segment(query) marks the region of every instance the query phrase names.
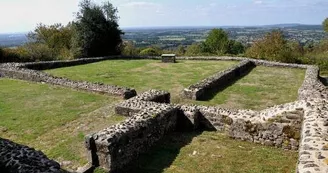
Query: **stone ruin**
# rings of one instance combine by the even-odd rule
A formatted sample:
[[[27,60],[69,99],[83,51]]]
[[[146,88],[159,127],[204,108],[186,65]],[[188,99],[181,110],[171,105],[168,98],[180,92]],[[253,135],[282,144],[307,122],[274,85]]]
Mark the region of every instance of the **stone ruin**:
[[[99,92],[114,95],[118,95],[128,100],[116,105],[115,113],[129,117],[125,121],[95,133],[87,136],[85,141],[91,168],[99,166],[111,172],[122,171],[141,154],[147,152],[149,148],[170,132],[184,130],[210,130],[225,133],[232,138],[287,149],[299,151],[299,160],[297,164],[297,173],[328,172],[328,91],[326,86],[321,83],[319,75],[319,68],[315,66],[294,64],[289,64],[244,58],[232,57],[179,57],[178,60],[226,60],[241,61],[239,64],[227,70],[218,73],[183,90],[182,95],[187,98],[196,100],[200,99],[210,91],[226,87],[227,83],[232,82],[245,75],[257,65],[307,69],[304,81],[298,92],[299,96],[298,100],[294,102],[275,106],[261,111],[225,109],[211,106],[189,105],[170,104],[170,93],[163,91],[151,90],[136,96],[136,91],[130,88],[71,80],[52,76],[36,70],[41,70],[88,63],[103,60],[133,57],[107,57],[105,58],[83,59],[79,60],[46,62],[22,64],[0,64],[0,76],[39,82],[42,82],[95,92]],[[8,158],[15,158],[15,152],[7,158],[1,152],[0,157],[0,165],[7,162]],[[4,145],[4,153],[8,152],[8,146],[13,144],[7,142],[1,143],[0,139],[0,145]],[[54,170],[58,169],[58,164],[51,162],[48,169]],[[149,59],[161,59],[157,57],[145,57]],[[14,169],[13,166],[7,169]],[[40,156],[40,160],[45,158]],[[41,170],[44,165],[40,165]]]
[[[0,139],[0,171],[6,173],[63,173],[65,172],[61,169],[59,164],[56,162],[47,158],[41,151],[37,151],[32,148],[23,145],[17,144],[11,141],[1,138]]]

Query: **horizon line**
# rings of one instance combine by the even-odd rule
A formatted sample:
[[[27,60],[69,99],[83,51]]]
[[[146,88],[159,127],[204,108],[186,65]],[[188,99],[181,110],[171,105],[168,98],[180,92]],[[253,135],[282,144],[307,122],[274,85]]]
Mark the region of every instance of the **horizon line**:
[[[190,28],[192,27],[197,28],[210,28],[215,27],[219,28],[222,27],[226,28],[233,27],[263,27],[270,26],[289,25],[298,25],[303,26],[301,25],[308,26],[318,26],[323,24],[312,24],[294,23],[279,23],[277,24],[268,24],[250,25],[197,25],[175,25],[169,26],[171,25],[153,26],[123,26],[119,28],[124,29],[150,29],[163,28],[161,29],[167,28],[171,28],[169,29],[176,28],[185,28],[183,27]],[[19,31],[15,32],[0,32],[0,34],[22,34],[30,32],[31,31]]]

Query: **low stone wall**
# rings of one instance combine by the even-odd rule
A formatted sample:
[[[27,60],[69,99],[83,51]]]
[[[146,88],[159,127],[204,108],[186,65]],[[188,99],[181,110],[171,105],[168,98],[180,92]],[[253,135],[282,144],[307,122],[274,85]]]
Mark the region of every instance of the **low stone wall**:
[[[301,87],[298,92],[299,94],[299,99],[301,100],[305,100],[309,98],[321,98],[328,99],[328,96],[327,87],[321,82],[319,78],[320,70],[318,66],[309,66],[309,67],[306,71],[306,73],[304,81]]]
[[[207,61],[250,61],[254,63],[255,65],[259,65],[272,67],[276,67],[293,68],[300,68],[305,69],[310,65],[298,64],[294,64],[277,62],[264,60],[248,58],[244,57],[229,57],[225,56],[217,57],[203,56],[198,56],[196,57],[177,57],[177,60],[188,60]]]
[[[287,149],[297,150],[299,145],[300,134],[303,117],[303,111],[302,107],[307,103],[303,101],[296,101],[298,102],[288,103],[283,105],[279,105],[262,111],[242,110],[237,110],[225,109],[217,107],[193,105],[170,105],[178,110],[178,126],[180,130],[193,129],[220,131],[226,133],[231,137],[237,139],[244,140],[265,145],[280,147]],[[164,104],[141,100],[135,97],[117,105],[115,113],[128,116],[133,116],[143,110],[169,104]],[[152,92],[160,94],[166,92],[158,92],[154,91]],[[150,92],[146,92],[145,95],[151,95]],[[179,120],[184,119],[184,121],[179,121]],[[188,122],[186,123],[185,118]]]
[[[226,133],[231,137],[237,139],[244,140],[265,145],[272,146],[281,147],[285,149],[291,149],[296,150],[298,149],[302,122],[303,118],[303,109],[297,109],[289,110],[292,104],[287,104],[273,111],[270,117],[272,117],[265,120],[262,119],[263,111],[258,112],[249,110],[232,110],[215,107],[197,106],[190,106],[184,105],[179,107],[183,113],[190,121],[194,126],[195,129],[210,130],[218,131]]]
[[[328,101],[320,99],[307,100],[308,101],[305,107],[304,121],[302,127],[300,146],[299,153],[299,158],[297,166],[297,173],[319,173],[328,172]]]
[[[107,170],[113,172],[122,170],[127,166],[141,154],[145,152],[166,134],[176,129],[178,110],[171,106],[162,104],[149,108],[145,109],[123,122],[86,137],[86,144],[89,154],[89,158],[93,165],[98,165]]]
[[[86,64],[98,62],[101,61],[110,60],[127,59],[125,60],[134,59],[146,59],[159,60],[160,58],[161,57],[145,56],[126,56],[119,55],[115,56],[98,57],[88,58],[83,58],[71,60],[51,61],[34,62],[26,63],[21,63],[19,66],[23,68],[26,68],[36,70],[44,70],[57,68],[68,67],[73,66]]]
[[[30,81],[37,82],[44,82],[49,84],[63,86],[75,89],[78,89],[87,91],[100,93],[112,95],[119,96],[125,99],[127,99],[135,96],[136,94],[136,90],[125,87],[123,87],[112,85],[108,85],[100,83],[94,83],[83,81],[75,81],[65,78],[52,76],[52,75],[39,71],[27,69],[19,68],[14,65],[14,64],[11,66],[7,65],[6,67],[0,67],[0,72],[1,76],[11,78]]]
[[[165,91],[154,90],[150,90],[148,91],[143,93],[137,96],[123,102],[116,105],[115,109],[115,113],[121,115],[127,116],[131,116],[135,113],[137,113],[142,110],[146,108],[152,107],[160,105],[159,103],[170,103],[170,93],[169,93]]]
[[[303,111],[295,111],[293,112],[286,112],[285,114],[277,116],[275,119],[272,119],[264,123],[260,123],[256,122],[246,121],[243,119],[238,119],[232,122],[229,129],[229,136],[233,138],[261,144],[269,146],[273,146],[285,149],[297,150],[299,146],[300,135],[301,131],[301,126],[303,118]]]
[[[246,74],[252,69],[256,66],[250,61],[245,60],[247,61],[243,61],[239,64],[227,70],[218,73],[210,77],[203,80],[196,84],[194,84],[184,89],[182,93],[183,97],[190,99],[196,100],[200,100],[202,99],[211,92],[216,92],[212,90],[217,90],[221,89],[225,87],[232,82]]]
[[[41,151],[37,151],[32,148],[23,145],[17,144],[13,142],[6,139],[0,138],[0,172],[7,173],[65,173],[61,169],[59,163],[56,162],[47,158]]]

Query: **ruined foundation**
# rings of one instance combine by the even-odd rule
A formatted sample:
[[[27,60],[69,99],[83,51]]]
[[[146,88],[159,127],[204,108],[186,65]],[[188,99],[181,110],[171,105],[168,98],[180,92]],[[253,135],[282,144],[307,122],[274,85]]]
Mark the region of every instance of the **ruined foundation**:
[[[297,173],[313,173],[328,172],[328,91],[326,86],[321,83],[319,75],[319,68],[314,66],[273,62],[235,57],[179,57],[178,60],[226,60],[241,61],[241,63],[225,71],[216,74],[184,90],[184,97],[197,100],[207,94],[209,90],[225,87],[226,83],[233,81],[246,74],[256,65],[273,66],[288,68],[301,68],[306,69],[305,81],[298,91],[299,99],[294,102],[276,106],[260,111],[223,109],[218,107],[170,104],[170,93],[163,91],[151,90],[136,96],[136,91],[130,88],[79,81],[73,81],[63,78],[55,77],[36,70],[41,70],[87,63],[110,59],[110,57],[103,58],[85,59],[61,62],[46,62],[19,64],[15,63],[0,64],[0,76],[37,82],[42,82],[95,92],[100,92],[120,96],[127,99],[115,106],[115,113],[129,117],[125,121],[87,136],[85,142],[91,167],[99,166],[111,172],[118,172],[127,167],[143,153],[147,152],[150,147],[154,145],[166,135],[172,132],[182,130],[210,130],[224,133],[232,138],[290,150],[299,150],[299,160],[297,166]],[[0,169],[16,170],[18,166],[9,164],[8,160],[17,159],[16,153],[25,152],[37,153],[33,165],[24,170],[44,170],[50,172],[61,171],[58,163],[48,160],[44,154],[31,149],[21,149],[26,147],[1,139],[0,144]],[[145,57],[149,59],[161,59],[158,57]],[[7,158],[7,152],[12,153]]]

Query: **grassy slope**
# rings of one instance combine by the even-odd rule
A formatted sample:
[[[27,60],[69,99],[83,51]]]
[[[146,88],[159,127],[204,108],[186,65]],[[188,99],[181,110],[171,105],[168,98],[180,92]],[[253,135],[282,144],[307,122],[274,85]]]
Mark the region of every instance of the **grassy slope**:
[[[120,100],[118,98],[76,91],[70,89],[26,82],[6,79],[0,79],[0,137],[8,138],[16,142],[29,145],[43,151],[50,157],[60,161],[68,160],[73,161],[72,165],[80,165],[86,163],[84,143],[84,135],[97,130],[107,127],[124,119],[123,117],[114,115],[112,111],[112,104]]]
[[[46,71],[54,75],[66,77],[77,80],[85,80],[95,82],[100,82],[135,88],[138,93],[151,89],[155,89],[166,90],[170,92],[173,98],[172,101],[176,103],[180,92],[185,88],[219,71],[221,71],[230,67],[238,62],[216,61],[179,61],[179,63],[171,64],[167,64],[152,60],[114,60],[110,61],[105,61],[97,63],[65,68]]]
[[[295,166],[297,161],[298,155],[296,151],[285,151],[280,149],[262,146],[247,142],[233,140],[219,133],[211,132],[205,132],[195,137],[196,134],[192,133],[176,134],[169,136],[162,140],[158,146],[152,148],[150,152],[141,156],[141,159],[135,162],[131,172],[144,173],[157,173],[161,172],[168,173],[291,173],[295,172]]]
[[[197,102],[198,104],[211,105],[215,105],[219,104],[223,107],[240,109],[245,108],[259,110],[267,108],[269,106],[291,102],[297,100],[299,87],[302,85],[305,75],[305,71],[301,69],[280,68],[274,67],[267,67],[259,66],[252,70],[249,74],[238,81],[221,92],[217,93],[210,101],[204,102]]]
[[[216,105],[220,104],[223,107],[233,108],[254,109],[259,110],[273,105],[291,102],[297,99],[297,92],[304,79],[304,70],[296,69],[290,69],[270,67],[257,67],[251,73],[220,93],[216,94],[209,101],[201,102],[196,102],[183,99],[178,95],[184,88],[219,71],[226,69],[237,62],[213,61],[184,61],[174,64],[164,64],[157,61],[149,60],[116,60],[114,61],[108,61],[85,65],[58,69],[46,71],[58,76],[62,76],[77,80],[84,80],[96,82],[101,82],[136,88],[139,93],[152,88],[155,89],[167,90],[172,94],[172,103],[193,103],[205,105]]]

